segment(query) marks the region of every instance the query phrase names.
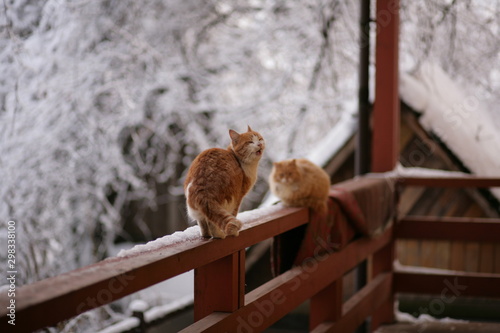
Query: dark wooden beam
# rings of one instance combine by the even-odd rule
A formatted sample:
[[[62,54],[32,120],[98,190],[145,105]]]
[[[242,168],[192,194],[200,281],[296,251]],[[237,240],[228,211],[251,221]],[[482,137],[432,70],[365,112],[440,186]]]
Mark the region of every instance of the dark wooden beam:
[[[310,302],[309,319],[309,330],[312,330],[324,322],[337,322],[342,317],[343,299],[343,292],[342,283],[343,279],[339,278],[311,298]]]
[[[16,289],[16,317],[30,319],[16,321],[16,329],[23,331],[31,331],[56,324],[61,321],[106,304],[175,276],[238,252],[242,249],[306,223],[310,220],[308,210],[303,208],[285,208],[277,210],[270,210],[269,213],[246,220],[239,236],[223,239],[199,239],[169,246],[127,257],[116,257],[28,285]],[[9,301],[6,293],[0,296],[0,329],[7,325],[6,308]]]
[[[329,254],[321,254],[307,260],[300,266],[295,267],[248,293],[245,297],[245,305],[234,312],[230,313],[215,312],[205,317],[182,331],[184,333],[193,332],[220,332],[249,331],[258,332],[262,331],[291,311],[308,299],[317,294],[335,281],[341,278],[347,272],[374,253],[385,247],[393,238],[392,228],[388,228],[385,233],[375,239],[363,238],[355,241],[346,246],[343,250]]]
[[[463,188],[473,187],[474,188],[479,188],[500,187],[500,178],[479,177],[471,176],[465,176],[451,177],[402,177],[398,179],[399,184],[406,186],[438,187]]]
[[[500,274],[476,273],[451,271],[435,272],[427,271],[417,268],[407,268],[400,271],[395,271],[394,276],[394,292],[438,295],[443,302],[448,302],[458,297],[485,297],[500,298]]]
[[[396,238],[403,239],[443,240],[462,241],[489,242],[500,242],[500,219],[496,218],[476,218],[444,217],[411,216],[407,216],[399,221],[395,227],[395,234]]]
[[[392,290],[392,273],[384,273],[380,274],[354,295],[343,305],[342,316],[337,322],[324,322],[317,326],[311,333],[344,332],[352,332],[368,317],[372,314],[374,309],[376,309],[389,299],[391,298]]]

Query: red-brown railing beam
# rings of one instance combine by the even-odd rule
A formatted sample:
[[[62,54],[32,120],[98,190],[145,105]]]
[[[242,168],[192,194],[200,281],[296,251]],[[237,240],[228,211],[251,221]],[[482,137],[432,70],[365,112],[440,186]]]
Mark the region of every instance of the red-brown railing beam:
[[[500,242],[500,219],[496,218],[471,218],[449,217],[406,216],[395,227],[395,234],[396,238],[405,239],[442,240],[464,241],[487,242]]]
[[[392,273],[395,256],[395,243],[393,238],[390,243],[389,243],[380,250],[373,254],[372,265],[372,276],[375,280],[381,273]],[[392,323],[394,320],[394,294],[392,291],[392,284],[391,286],[391,292],[388,298],[385,299],[375,311],[372,316],[371,327],[374,330],[384,323]]]
[[[246,221],[238,237],[230,237],[223,240],[207,240],[200,238],[194,241],[184,242],[132,256],[120,258],[116,257],[28,285],[16,289],[16,317],[31,319],[16,321],[16,329],[23,331],[31,331],[56,324],[61,321],[106,304],[170,278],[230,255],[247,247],[304,224],[309,221],[309,211],[303,208],[284,208]],[[7,323],[6,310],[8,299],[6,294],[0,296],[0,329]]]
[[[500,178],[479,177],[473,176],[464,176],[458,177],[402,177],[398,179],[398,183],[404,186],[436,187],[453,188],[479,188],[500,187]]]
[[[485,297],[500,298],[500,274],[479,273],[452,271],[440,273],[426,272],[418,268],[404,268],[406,269],[394,272],[394,286],[395,292],[425,294],[440,295],[441,299],[445,301],[459,297]]]
[[[311,333],[344,332],[352,332],[369,316],[373,313],[373,309],[382,306],[386,301],[392,297],[392,273],[384,273],[380,274],[347,301],[344,305],[342,311],[342,317],[336,322],[324,322],[317,326]]]
[[[342,283],[343,279],[339,278],[311,298],[310,302],[309,321],[309,329],[312,330],[323,322],[337,322],[342,317],[343,297]]]
[[[332,283],[341,278],[344,274],[369,257],[373,252],[377,252],[388,244],[392,242],[393,236],[392,227],[376,239],[364,238],[355,241],[346,246],[343,250],[329,254],[319,254],[314,258],[305,261],[303,265],[291,269],[245,295],[245,305],[232,313],[215,312],[205,317],[182,331],[184,333],[193,332],[222,332],[247,331],[260,332],[284,316],[313,295],[317,294]]]

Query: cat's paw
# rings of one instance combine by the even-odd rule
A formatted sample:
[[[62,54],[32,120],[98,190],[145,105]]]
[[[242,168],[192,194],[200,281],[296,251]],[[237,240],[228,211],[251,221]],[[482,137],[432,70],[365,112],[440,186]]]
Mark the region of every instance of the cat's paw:
[[[239,231],[241,228],[242,224],[239,220],[235,219],[234,220],[228,223],[225,228],[226,235],[231,236],[237,236],[239,235]]]
[[[208,224],[210,234],[213,238],[222,239],[223,239],[226,237],[226,233],[218,227],[215,225],[211,223]]]

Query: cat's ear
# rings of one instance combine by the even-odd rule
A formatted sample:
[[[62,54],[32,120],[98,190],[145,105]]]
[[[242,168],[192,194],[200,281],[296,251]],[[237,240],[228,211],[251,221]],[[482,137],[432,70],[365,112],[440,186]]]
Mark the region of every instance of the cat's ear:
[[[247,125],[248,127],[247,132],[252,132],[253,131],[249,125]]]
[[[240,136],[240,134],[235,131],[231,129],[229,130],[229,134],[233,143],[236,143],[238,140]]]
[[[296,165],[296,159],[292,159],[291,163],[292,165]]]

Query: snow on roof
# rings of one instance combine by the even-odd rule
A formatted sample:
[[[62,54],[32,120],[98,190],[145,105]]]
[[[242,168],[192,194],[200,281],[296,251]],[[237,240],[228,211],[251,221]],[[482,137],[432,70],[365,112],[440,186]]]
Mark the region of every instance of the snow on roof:
[[[437,135],[474,175],[486,177],[500,177],[500,131],[494,127],[494,123],[489,114],[485,112],[479,96],[466,92],[460,87],[437,65],[426,63],[419,68],[414,74],[401,73],[400,80],[400,95],[403,101],[421,114],[419,121],[425,129]],[[493,193],[500,199],[500,189],[492,189]]]
[[[392,171],[384,173],[384,177],[437,177],[443,178],[458,177],[471,176],[463,172],[456,171],[452,171],[437,169],[433,169],[417,167],[405,167],[399,163],[398,163]],[[371,176],[375,176],[377,174],[370,174]]]

